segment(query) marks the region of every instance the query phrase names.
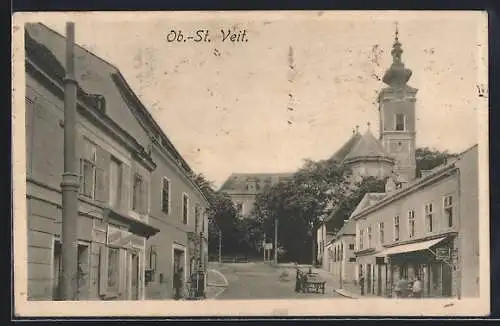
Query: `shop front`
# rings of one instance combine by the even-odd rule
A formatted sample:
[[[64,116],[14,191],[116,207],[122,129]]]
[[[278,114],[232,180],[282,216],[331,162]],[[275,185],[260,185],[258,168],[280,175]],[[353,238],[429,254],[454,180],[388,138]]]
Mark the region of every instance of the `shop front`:
[[[112,217],[105,222],[97,223],[94,228],[97,259],[98,289],[99,298],[105,300],[143,300],[145,295],[145,268],[146,262],[145,253],[146,238],[158,231],[140,220],[126,219],[128,223],[124,223],[125,221],[117,219],[115,214],[109,213]]]
[[[418,276],[422,282],[423,288],[422,297],[448,297],[452,296],[453,280],[454,280],[453,269],[450,263],[442,260],[436,256],[436,252],[443,250],[452,252],[453,239],[449,237],[442,237],[434,239],[396,246],[386,249],[384,253],[390,263],[389,285],[392,290],[399,279],[404,279],[413,282]]]

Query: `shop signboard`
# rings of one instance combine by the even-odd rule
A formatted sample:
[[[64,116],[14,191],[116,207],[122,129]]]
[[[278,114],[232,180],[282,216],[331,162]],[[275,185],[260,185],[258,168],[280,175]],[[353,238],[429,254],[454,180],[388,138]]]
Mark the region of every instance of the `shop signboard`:
[[[437,248],[435,252],[435,255],[437,260],[448,261],[450,258],[450,249],[448,248]]]
[[[273,244],[271,243],[265,243],[264,245],[264,249],[268,250],[272,250],[273,248]]]

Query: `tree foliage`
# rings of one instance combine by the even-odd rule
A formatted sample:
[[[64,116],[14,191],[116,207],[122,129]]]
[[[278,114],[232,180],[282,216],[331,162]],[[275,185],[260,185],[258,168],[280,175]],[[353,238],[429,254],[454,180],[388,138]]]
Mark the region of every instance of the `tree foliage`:
[[[257,245],[266,237],[268,243],[274,240],[274,223],[278,220],[278,245],[285,248],[281,260],[310,262],[315,244],[316,228],[328,217],[327,226],[329,230],[339,230],[367,192],[385,192],[385,180],[369,177],[357,182],[353,179],[348,168],[332,160],[314,161],[306,160],[302,168],[297,171],[291,179],[264,188],[257,196],[251,218],[240,220],[229,194],[213,190],[213,184],[202,175],[192,175],[193,179],[204,193],[210,204],[209,213],[209,254],[217,255],[219,244],[219,229],[222,234],[223,255],[249,254],[257,252]],[[455,156],[447,151],[441,151],[425,147],[416,149],[417,176],[420,176],[422,170],[429,170],[445,162],[449,158]]]
[[[213,183],[207,180],[202,174],[192,175],[192,178],[204,194],[209,203],[209,207],[207,211],[209,223],[208,231],[209,235],[209,255],[213,257],[218,255],[219,247],[219,237],[222,237],[222,252],[223,256],[240,254],[246,254],[250,248],[254,247],[255,239],[259,237],[260,225],[255,221],[240,219],[234,206],[232,199],[227,193],[213,190]]]
[[[417,148],[415,153],[416,157],[417,171],[417,177],[421,177],[421,170],[430,170],[442,164],[446,163],[447,159],[451,158],[456,156],[458,154],[450,153],[446,150],[442,151],[435,149],[427,147]]]

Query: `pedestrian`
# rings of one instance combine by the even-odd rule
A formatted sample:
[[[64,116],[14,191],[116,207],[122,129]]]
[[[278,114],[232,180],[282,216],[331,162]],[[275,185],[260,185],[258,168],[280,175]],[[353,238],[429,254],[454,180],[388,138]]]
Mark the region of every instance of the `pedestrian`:
[[[182,281],[183,268],[181,267],[180,266],[174,274],[173,283],[174,283],[175,295],[175,300],[177,300],[181,299],[182,295],[181,290],[182,290],[183,280]]]
[[[408,286],[408,281],[407,283],[404,277],[402,277],[396,282],[395,289],[394,287],[395,298],[402,298],[407,296]]]
[[[422,296],[422,284],[419,276],[418,275],[413,283],[412,290],[412,296],[416,298],[421,298]]]
[[[359,283],[361,292],[360,292],[362,296],[365,294],[364,287],[364,277],[362,273],[360,273],[359,279]]]
[[[295,288],[295,292],[297,292],[297,293],[301,291],[301,273],[299,268],[297,266],[296,268],[296,279]]]

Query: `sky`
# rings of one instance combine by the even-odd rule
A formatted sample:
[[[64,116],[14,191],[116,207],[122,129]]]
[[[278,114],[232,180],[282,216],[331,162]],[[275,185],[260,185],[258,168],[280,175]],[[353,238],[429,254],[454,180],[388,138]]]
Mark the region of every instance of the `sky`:
[[[297,12],[211,13],[78,14],[75,18],[76,42],[117,67],[191,167],[219,186],[232,172],[293,172],[303,164],[304,159],[318,160],[328,158],[350,137],[356,124],[363,133],[371,122],[370,130],[378,136],[378,107],[376,101],[378,91],[386,85],[379,80],[392,61],[390,54],[397,20],[399,31],[399,39],[403,46],[403,63],[414,72],[408,84],[418,89],[416,110],[417,122],[417,145],[458,152],[478,142],[478,113],[487,110],[487,101],[478,95],[478,86],[487,89],[487,51],[485,17],[479,13],[383,12],[373,13]],[[195,36],[194,30],[209,30],[210,42],[168,42],[172,30]],[[55,15],[37,20],[65,35],[65,19]],[[238,42],[222,41],[221,30],[246,31],[248,41]]]

